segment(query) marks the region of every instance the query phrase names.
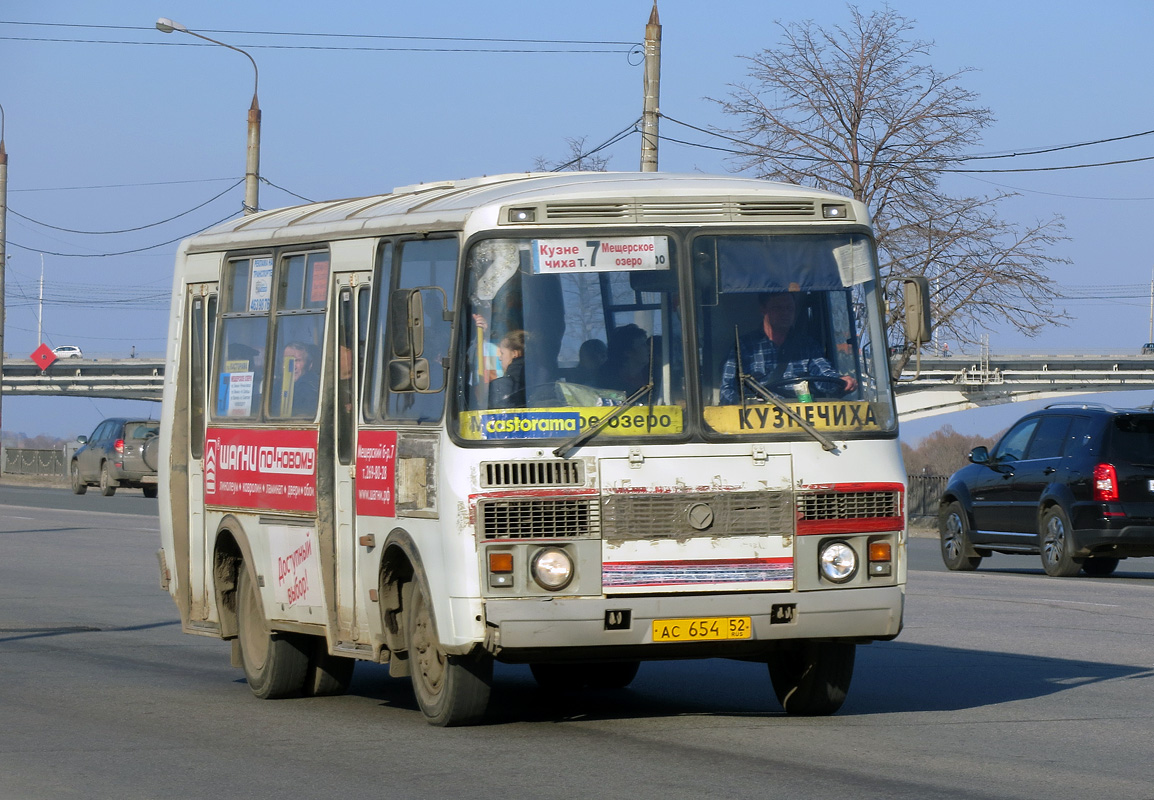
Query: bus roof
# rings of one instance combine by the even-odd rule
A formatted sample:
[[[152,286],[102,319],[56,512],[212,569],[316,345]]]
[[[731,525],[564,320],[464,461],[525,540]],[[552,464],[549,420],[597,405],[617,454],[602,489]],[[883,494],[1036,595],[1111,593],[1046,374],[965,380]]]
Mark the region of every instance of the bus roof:
[[[221,223],[185,242],[192,253],[273,242],[283,243],[373,235],[386,231],[460,230],[472,227],[497,227],[499,210],[509,206],[541,208],[536,224],[715,222],[754,222],[822,219],[816,204],[824,200],[848,204],[850,221],[869,222],[863,205],[833,193],[794,185],[744,177],[689,174],[622,172],[567,172],[559,173],[520,173],[401,186],[388,194],[307,204],[262,212]]]

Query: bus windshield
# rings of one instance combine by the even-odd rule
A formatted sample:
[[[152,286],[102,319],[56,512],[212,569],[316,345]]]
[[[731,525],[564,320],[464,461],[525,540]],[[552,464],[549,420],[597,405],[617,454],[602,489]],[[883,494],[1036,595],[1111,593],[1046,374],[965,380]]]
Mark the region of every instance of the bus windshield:
[[[710,235],[697,237],[693,244],[694,294],[696,313],[698,370],[706,430],[723,434],[798,433],[801,425],[789,414],[790,410],[818,429],[850,432],[892,430],[897,422],[888,387],[888,373],[876,286],[872,244],[861,234],[791,234],[787,235]]]
[[[685,390],[681,319],[674,240],[665,236],[590,236],[543,239],[489,239],[474,243],[467,256],[466,297],[459,331],[462,336],[457,384],[460,436],[480,440],[568,438],[596,424],[645,386],[650,386],[633,408],[611,420],[599,435],[667,437],[683,433]]]

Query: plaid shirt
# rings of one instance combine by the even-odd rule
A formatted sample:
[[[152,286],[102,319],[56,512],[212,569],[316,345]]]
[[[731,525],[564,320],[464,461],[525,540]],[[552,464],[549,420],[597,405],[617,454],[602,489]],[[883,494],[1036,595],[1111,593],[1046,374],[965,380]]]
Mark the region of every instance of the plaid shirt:
[[[741,337],[740,346],[744,373],[763,385],[779,380],[803,379],[807,376],[819,376],[837,378],[842,377],[821,354],[820,349],[812,340],[804,339],[799,342],[787,341],[789,355],[794,356],[787,363],[779,376],[774,374],[778,366],[779,353],[787,347],[779,348],[760,330]],[[738,385],[735,350],[731,350],[723,369],[719,404],[726,405],[739,404],[741,396]],[[792,396],[792,390],[787,390],[783,393],[779,387],[774,393]],[[747,391],[747,398],[751,396]]]

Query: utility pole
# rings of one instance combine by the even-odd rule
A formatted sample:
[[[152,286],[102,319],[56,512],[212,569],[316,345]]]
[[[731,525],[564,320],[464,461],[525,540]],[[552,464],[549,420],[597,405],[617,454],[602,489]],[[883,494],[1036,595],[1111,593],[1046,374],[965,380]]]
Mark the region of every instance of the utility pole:
[[[641,125],[642,142],[640,172],[656,172],[658,168],[658,135],[659,113],[661,27],[658,14],[657,0],[654,0],[652,11],[646,27],[645,40],[643,82],[644,103]]]
[[[0,105],[0,430],[2,430],[3,363],[4,359],[5,295],[6,238],[7,180],[8,160],[4,140],[4,109]]]

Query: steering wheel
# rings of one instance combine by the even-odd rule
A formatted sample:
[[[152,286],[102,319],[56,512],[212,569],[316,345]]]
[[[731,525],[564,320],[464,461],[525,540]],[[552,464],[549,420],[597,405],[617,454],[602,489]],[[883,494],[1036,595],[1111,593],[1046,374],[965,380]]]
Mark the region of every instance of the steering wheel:
[[[827,393],[827,396],[837,398],[844,397],[848,391],[841,376],[820,376],[801,376],[793,378],[785,378],[770,382],[760,383],[762,387],[771,392],[777,394],[775,389],[792,388],[802,381],[825,384],[832,387],[832,391]]]

